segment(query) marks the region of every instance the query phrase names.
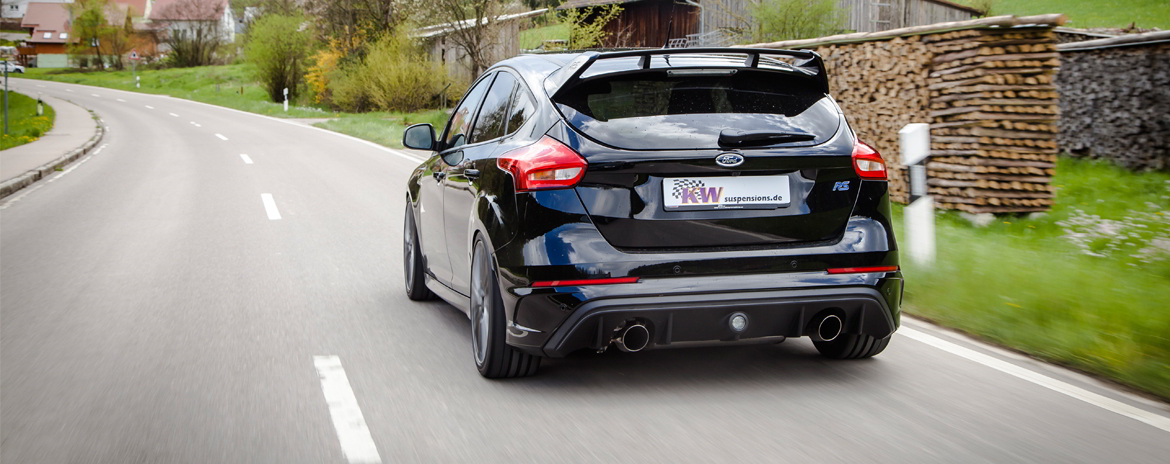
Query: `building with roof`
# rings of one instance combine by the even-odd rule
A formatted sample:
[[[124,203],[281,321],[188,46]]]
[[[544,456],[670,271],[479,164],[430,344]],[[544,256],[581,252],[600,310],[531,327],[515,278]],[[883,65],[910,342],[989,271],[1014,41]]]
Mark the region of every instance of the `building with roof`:
[[[21,22],[21,28],[26,30],[31,34],[25,41],[25,46],[22,52],[26,65],[38,67],[67,67],[69,63],[65,45],[76,40],[71,35],[71,20],[68,8],[70,4],[61,2],[27,2],[25,13]]]
[[[235,41],[236,21],[230,5],[230,0],[152,0],[146,3],[152,4],[148,7],[147,18],[159,29],[165,29],[168,33],[194,36],[202,34],[213,33],[217,34],[221,42],[229,43]]]
[[[471,75],[471,67],[469,58],[456,41],[450,38],[450,33],[472,26],[474,19],[464,21],[447,23],[423,27],[412,31],[411,36],[424,42],[432,60],[446,65],[449,75],[460,81],[469,82],[476,77]],[[521,20],[545,14],[548,9],[541,9],[526,12],[502,15],[495,18],[496,26],[493,32],[495,36],[489,55],[492,63],[518,55],[520,51],[518,42]]]

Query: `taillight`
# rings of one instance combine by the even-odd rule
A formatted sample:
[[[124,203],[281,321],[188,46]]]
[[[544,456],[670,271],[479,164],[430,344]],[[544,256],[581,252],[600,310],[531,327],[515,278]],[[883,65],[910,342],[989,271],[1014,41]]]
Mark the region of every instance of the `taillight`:
[[[512,150],[499,156],[497,161],[498,167],[512,173],[516,192],[547,189],[555,189],[572,187],[583,177],[587,164],[584,158],[567,146],[548,136],[544,136],[534,144]]]
[[[592,279],[572,280],[550,281],[536,281],[531,284],[532,287],[547,287],[570,286],[605,285],[635,283],[639,282],[640,278],[636,277],[622,277],[620,278],[608,278]]]
[[[887,172],[885,163],[880,154],[872,147],[859,140],[855,142],[852,153],[853,164],[856,172],[862,179],[877,180],[887,180]]]

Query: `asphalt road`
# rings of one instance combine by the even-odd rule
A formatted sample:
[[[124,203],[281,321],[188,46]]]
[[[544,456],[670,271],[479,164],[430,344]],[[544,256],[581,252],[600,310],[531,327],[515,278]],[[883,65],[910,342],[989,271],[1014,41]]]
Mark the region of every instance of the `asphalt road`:
[[[0,458],[5,463],[340,463],[379,459],[383,462],[1086,462],[1166,463],[1170,454],[1170,416],[1166,405],[1139,399],[1075,374],[1002,352],[919,322],[907,321],[885,353],[869,361],[824,361],[804,338],[775,345],[579,355],[545,362],[538,377],[492,382],[479,377],[472,362],[468,320],[443,302],[411,303],[402,290],[401,235],[404,181],[417,161],[411,156],[321,130],[182,100],[72,85],[13,79],[12,88],[67,98],[96,111],[110,128],[99,154],[0,202]],[[280,219],[272,219],[261,195],[270,194]],[[336,356],[345,372],[317,368]]]

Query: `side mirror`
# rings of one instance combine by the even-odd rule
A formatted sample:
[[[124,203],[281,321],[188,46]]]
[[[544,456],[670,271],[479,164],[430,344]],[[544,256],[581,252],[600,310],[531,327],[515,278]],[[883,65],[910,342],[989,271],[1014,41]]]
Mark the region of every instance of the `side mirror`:
[[[420,150],[433,150],[436,144],[435,137],[435,132],[433,127],[430,123],[413,124],[405,129],[403,137],[403,145],[408,148]]]

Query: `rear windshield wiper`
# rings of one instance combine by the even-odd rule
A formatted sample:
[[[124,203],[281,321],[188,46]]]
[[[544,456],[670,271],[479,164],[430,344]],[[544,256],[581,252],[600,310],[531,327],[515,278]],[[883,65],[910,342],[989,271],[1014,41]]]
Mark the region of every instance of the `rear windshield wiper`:
[[[720,145],[730,146],[745,145],[759,145],[790,142],[796,142],[813,140],[817,136],[805,132],[793,131],[747,131],[726,129],[721,131],[718,141]]]

